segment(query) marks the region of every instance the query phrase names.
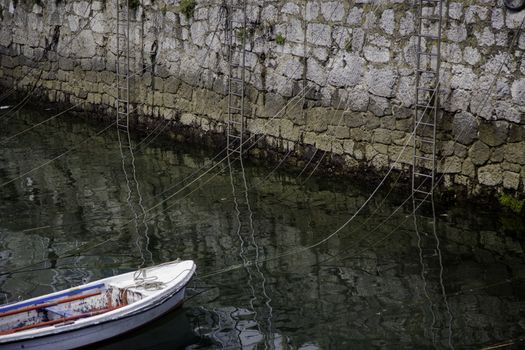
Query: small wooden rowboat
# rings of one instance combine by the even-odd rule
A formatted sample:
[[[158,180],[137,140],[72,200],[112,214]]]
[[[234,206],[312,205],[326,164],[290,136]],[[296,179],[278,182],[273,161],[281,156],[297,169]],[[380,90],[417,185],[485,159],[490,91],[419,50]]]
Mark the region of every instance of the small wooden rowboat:
[[[137,328],[161,316],[167,312],[182,305],[186,286],[197,268],[192,260],[167,263],[104,279],[66,290],[0,307],[0,349],[29,349],[50,350],[71,349],[91,344],[111,338]]]

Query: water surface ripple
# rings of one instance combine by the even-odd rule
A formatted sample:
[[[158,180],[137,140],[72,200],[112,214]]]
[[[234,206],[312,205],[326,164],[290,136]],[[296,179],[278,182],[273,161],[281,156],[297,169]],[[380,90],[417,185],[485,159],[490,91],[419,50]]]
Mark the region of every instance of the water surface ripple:
[[[194,349],[324,349],[479,348],[508,343],[518,344],[525,334],[525,259],[523,253],[525,225],[510,215],[460,207],[438,209],[436,227],[443,267],[437,279],[421,271],[419,240],[410,217],[411,205],[396,213],[375,231],[374,226],[390,216],[405,198],[389,197],[381,209],[386,189],[342,232],[314,249],[276,259],[278,255],[316,243],[332,233],[352,215],[366,199],[374,184],[367,189],[355,185],[351,178],[332,180],[320,176],[307,179],[264,164],[244,163],[250,212],[245,214],[232,198],[232,181],[226,164],[220,165],[174,196],[181,186],[191,183],[207,164],[214,164],[212,151],[185,146],[159,137],[135,154],[136,175],[147,216],[147,238],[143,223],[134,226],[115,130],[96,136],[103,126],[66,116],[42,125],[0,147],[0,183],[16,179],[0,189],[0,273],[32,265],[19,273],[0,275],[0,297],[4,303],[31,297],[131,270],[142,264],[145,256],[156,264],[177,258],[194,259],[199,269],[188,293],[192,296],[183,309],[130,336],[96,348],[157,349],[189,348]],[[1,127],[0,138],[6,138],[46,118],[46,113],[26,110]],[[34,172],[29,171],[89,138],[93,137],[76,150]],[[254,260],[263,262],[204,278],[209,273]],[[440,291],[446,290],[447,305],[429,304],[429,300],[443,300]],[[78,255],[62,258],[79,247]],[[432,317],[452,322],[432,322]],[[137,144],[146,136],[136,135]],[[238,226],[243,219],[251,223]]]

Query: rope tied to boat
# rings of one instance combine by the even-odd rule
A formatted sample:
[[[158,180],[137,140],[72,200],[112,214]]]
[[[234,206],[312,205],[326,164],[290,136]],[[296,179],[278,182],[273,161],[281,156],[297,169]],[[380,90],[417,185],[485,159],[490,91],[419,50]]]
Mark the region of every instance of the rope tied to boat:
[[[138,288],[142,288],[146,290],[159,290],[165,288],[165,283],[161,281],[158,281],[158,276],[153,275],[148,277],[146,273],[147,269],[141,268],[133,273],[134,285],[131,287]]]

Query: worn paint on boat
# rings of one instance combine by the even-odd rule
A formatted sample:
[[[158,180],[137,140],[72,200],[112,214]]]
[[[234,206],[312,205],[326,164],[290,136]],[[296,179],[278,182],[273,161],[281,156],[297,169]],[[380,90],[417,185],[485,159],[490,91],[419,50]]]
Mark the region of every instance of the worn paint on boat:
[[[111,338],[139,327],[159,317],[182,304],[186,286],[197,268],[192,260],[171,262],[100,280],[77,287],[43,296],[0,307],[0,349],[28,349],[51,350],[70,349],[87,345]]]

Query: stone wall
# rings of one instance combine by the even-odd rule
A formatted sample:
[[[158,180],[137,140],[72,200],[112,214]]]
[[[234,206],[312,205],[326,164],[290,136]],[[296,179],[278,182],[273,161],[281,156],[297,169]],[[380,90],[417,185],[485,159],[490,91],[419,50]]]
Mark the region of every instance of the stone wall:
[[[383,171],[397,158],[412,131],[415,84],[415,1],[395,0],[316,1],[312,0],[274,1],[248,1],[247,53],[248,111],[247,131],[263,135],[267,146],[283,149],[293,148],[299,153],[308,145],[331,154],[329,158],[349,170],[367,168]],[[444,39],[440,99],[443,112],[439,120],[438,171],[446,173],[444,186],[461,185],[474,195],[485,188],[523,192],[525,182],[525,38],[520,29],[525,13],[511,13],[497,0],[445,1]],[[52,101],[66,102],[82,109],[113,113],[115,90],[115,1],[43,1],[42,5],[26,1],[0,0],[2,21],[0,29],[1,85],[29,92]],[[200,0],[191,19],[181,14],[178,0],[144,0],[134,12],[132,51],[135,55],[133,65],[132,100],[138,118],[162,118],[209,133],[223,133],[227,114],[226,78],[228,70],[224,28],[226,12],[220,0]],[[412,161],[412,150],[409,146],[401,156],[397,169],[408,169]]]

